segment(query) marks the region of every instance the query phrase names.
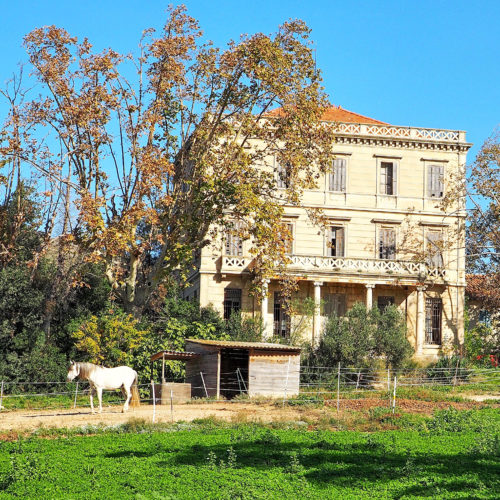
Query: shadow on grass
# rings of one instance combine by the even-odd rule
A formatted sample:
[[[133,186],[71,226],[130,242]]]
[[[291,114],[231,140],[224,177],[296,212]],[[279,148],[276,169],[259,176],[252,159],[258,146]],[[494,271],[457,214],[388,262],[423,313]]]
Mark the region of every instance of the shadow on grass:
[[[171,450],[159,442],[150,451],[138,452],[124,450],[106,455],[111,458],[141,457],[157,455],[156,467],[185,466],[210,467],[210,458],[212,467],[251,468],[258,472],[268,472],[271,467],[285,473],[299,474],[307,481],[323,488],[333,485],[344,488],[391,487],[396,497],[408,495],[425,497],[452,496],[454,492],[469,491],[473,498],[478,489],[494,491],[500,491],[500,459],[483,454],[471,453],[446,454],[429,451],[407,450],[408,443],[396,445],[395,441],[380,441],[364,436],[360,442],[346,443],[333,434],[327,439],[309,439],[299,442],[288,442],[271,433],[262,433],[253,437],[211,445],[195,444]],[[234,463],[229,464],[229,453],[233,454]]]

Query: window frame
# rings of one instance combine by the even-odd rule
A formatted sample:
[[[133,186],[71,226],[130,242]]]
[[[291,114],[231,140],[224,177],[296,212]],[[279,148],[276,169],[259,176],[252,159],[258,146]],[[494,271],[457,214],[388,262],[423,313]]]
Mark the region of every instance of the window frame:
[[[347,232],[345,224],[340,224],[335,222],[331,222],[326,233],[325,238],[325,255],[328,257],[346,257],[346,240]],[[342,250],[342,255],[333,255],[332,253],[333,247],[331,246],[332,238],[332,229],[341,229],[343,233]]]
[[[233,312],[241,312],[242,308],[242,288],[232,288],[226,287],[224,289],[223,312],[223,318],[226,322],[230,317]],[[234,297],[229,297],[231,291]]]
[[[424,249],[426,261],[429,266],[441,269],[445,267],[444,258],[444,234],[443,230],[439,229],[426,228],[425,233],[425,245]],[[438,245],[434,244],[436,246],[437,252],[431,256],[429,252],[429,246],[434,242],[428,237],[432,234],[438,234],[441,236],[438,240],[441,244],[442,249],[440,249]],[[439,262],[435,264],[434,260],[437,256]]]
[[[426,193],[426,197],[429,199],[441,199],[444,197],[445,187],[445,165],[437,162],[428,162],[426,166],[426,187],[425,185]],[[438,181],[437,179],[438,186],[437,190],[435,185],[436,181],[433,180],[432,171],[437,168],[441,170],[440,177]],[[432,193],[437,191],[439,194],[438,197]],[[441,189],[439,192],[439,184]]]
[[[388,260],[392,261],[397,260],[397,252],[398,232],[396,227],[392,226],[385,225],[381,225],[377,227],[376,253],[376,258],[380,260]],[[382,234],[386,231],[392,231],[394,235],[394,244],[393,257],[391,258],[381,256],[382,244]]]
[[[394,197],[398,196],[398,190],[399,184],[398,179],[399,175],[399,163],[397,160],[390,158],[384,158],[382,157],[378,159],[377,193],[380,195]],[[384,164],[391,164],[392,168],[391,193],[384,192],[382,188],[382,169],[384,168]],[[388,184],[386,180],[384,185],[386,192]]]
[[[347,294],[343,293],[336,292],[330,293],[329,292],[324,295],[323,310],[323,315],[327,317],[332,317],[334,312],[337,317],[344,317],[347,313]],[[337,300],[328,300],[331,298],[339,299]]]
[[[331,170],[327,174],[328,191],[331,193],[346,193],[347,191],[348,162],[348,158],[342,157],[336,157],[332,162],[330,166]],[[341,189],[334,189],[335,184],[340,184],[335,182],[334,183],[336,171],[334,167],[334,163],[338,161],[343,162],[342,172],[343,174],[340,181]]]
[[[283,301],[283,297],[280,291],[275,291],[273,297],[273,335],[282,338],[290,338],[291,330],[291,319],[290,315],[286,312]]]
[[[224,233],[224,255],[231,257],[242,257],[244,254],[243,249],[244,251],[243,245],[244,241],[242,237],[232,233],[230,228],[226,226]],[[237,248],[236,253],[231,253],[227,251],[235,248]],[[236,222],[233,229],[238,230],[238,223]]]
[[[442,327],[443,305],[441,297],[427,297],[425,300],[425,344],[434,346],[437,345],[442,345]]]

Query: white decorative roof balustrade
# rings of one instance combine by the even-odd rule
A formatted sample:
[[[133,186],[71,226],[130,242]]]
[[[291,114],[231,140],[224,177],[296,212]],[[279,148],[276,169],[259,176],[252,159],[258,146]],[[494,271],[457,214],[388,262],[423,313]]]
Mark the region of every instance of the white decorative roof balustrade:
[[[381,125],[357,123],[338,123],[336,130],[339,134],[396,139],[404,139],[420,141],[433,141],[465,144],[465,132],[456,130],[448,130],[428,128],[408,127],[387,125]]]

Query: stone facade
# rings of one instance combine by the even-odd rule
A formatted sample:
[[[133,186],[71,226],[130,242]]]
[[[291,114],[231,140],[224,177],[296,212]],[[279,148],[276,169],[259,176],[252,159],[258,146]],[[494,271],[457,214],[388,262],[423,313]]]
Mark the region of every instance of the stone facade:
[[[463,175],[469,145],[465,139],[465,132],[459,131],[393,126],[333,106],[324,119],[337,122],[334,173],[321,176],[319,189],[305,192],[301,207],[285,207],[285,221],[293,233],[289,271],[299,278],[298,297],[312,297],[317,305],[316,312],[305,334],[312,343],[317,342],[327,315],[333,311],[341,315],[355,303],[361,301],[371,308],[393,302],[407,318],[409,340],[415,348],[415,358],[423,361],[430,360],[462,343],[465,280],[464,207],[457,205],[443,210],[440,201],[453,180]],[[267,335],[287,334],[287,328],[279,302],[279,284],[272,279],[267,286],[267,292],[261,301],[249,294],[252,277],[248,241],[230,247],[236,249],[228,256],[223,240],[203,249],[186,293],[187,298],[198,300],[201,306],[211,304],[222,313],[239,308],[245,313],[263,316]],[[306,207],[321,207],[331,224],[326,232],[311,224],[305,212]],[[269,158],[267,168],[277,170],[273,158]]]

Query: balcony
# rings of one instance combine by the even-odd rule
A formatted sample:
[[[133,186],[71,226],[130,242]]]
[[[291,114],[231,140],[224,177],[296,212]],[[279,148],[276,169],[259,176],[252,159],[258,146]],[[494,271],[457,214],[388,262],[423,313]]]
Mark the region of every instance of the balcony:
[[[409,261],[369,259],[341,257],[309,256],[293,255],[289,257],[291,261],[287,266],[291,273],[312,273],[348,275],[364,275],[384,277],[405,278],[415,279],[419,281],[436,280],[446,280],[446,272],[444,268],[430,266],[426,264]],[[237,274],[250,271],[252,259],[248,257],[238,256],[222,256],[220,272],[228,274]]]
[[[428,266],[427,264],[409,261],[393,260],[368,259],[341,257],[307,256],[295,255],[290,257],[291,262],[288,266],[291,271],[299,270],[309,272],[321,271],[326,272],[330,271],[343,274],[361,274],[379,276],[389,276],[411,278],[417,278],[421,280],[430,279],[445,279],[445,269],[441,268]]]

